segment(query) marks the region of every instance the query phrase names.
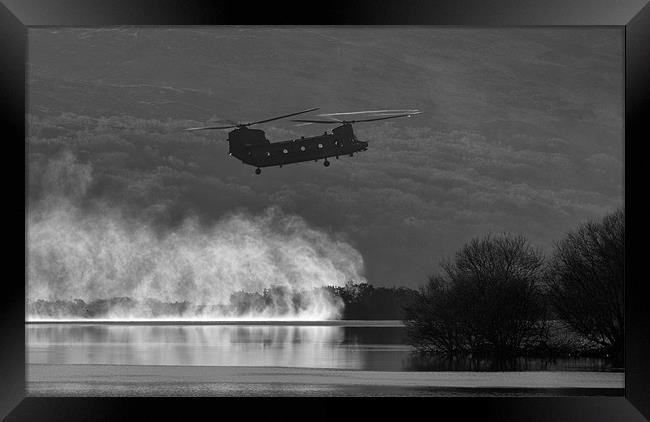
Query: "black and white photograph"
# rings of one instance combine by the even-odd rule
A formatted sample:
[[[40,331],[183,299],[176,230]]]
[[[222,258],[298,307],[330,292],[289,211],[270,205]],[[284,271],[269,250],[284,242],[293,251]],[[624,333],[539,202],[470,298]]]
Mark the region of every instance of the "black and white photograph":
[[[147,396],[371,396],[445,397],[450,396],[623,396],[625,387],[624,330],[625,193],[624,178],[625,31],[620,27],[286,26],[160,26],[44,27],[28,28],[26,71],[25,350],[27,395],[64,397]]]

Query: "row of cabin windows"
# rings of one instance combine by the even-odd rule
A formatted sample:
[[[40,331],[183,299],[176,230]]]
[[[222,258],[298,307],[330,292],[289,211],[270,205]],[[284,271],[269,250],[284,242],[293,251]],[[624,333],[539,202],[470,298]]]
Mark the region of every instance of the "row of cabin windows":
[[[300,147],[300,149],[303,153],[304,152],[306,151],[306,147],[304,145]],[[285,148],[281,151],[285,154],[288,154],[289,152],[290,151],[286,148]],[[319,149],[322,149],[323,148],[323,144],[321,143],[320,143],[317,145]],[[342,146],[344,145],[339,143],[338,141],[335,141],[335,145]],[[269,157],[271,156],[271,152],[267,152],[266,154],[268,158]]]

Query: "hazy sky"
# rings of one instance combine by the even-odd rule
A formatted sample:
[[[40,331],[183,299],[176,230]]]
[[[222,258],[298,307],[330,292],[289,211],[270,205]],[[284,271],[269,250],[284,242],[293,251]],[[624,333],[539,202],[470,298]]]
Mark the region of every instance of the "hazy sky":
[[[367,281],[379,285],[421,286],[438,264],[474,236],[503,231],[522,233],[548,254],[554,241],[585,219],[599,219],[623,204],[623,31],[618,28],[471,29],[451,28],[191,28],[29,29],[29,124],[30,204],[37,204],[48,193],[44,170],[64,149],[73,153],[78,163],[91,169],[92,181],[78,201],[81,208],[95,213],[100,205],[120,209],[125,215],[166,231],[188,216],[196,216],[207,227],[237,209],[258,215],[274,205],[287,215],[301,216],[309,226],[349,243],[363,256]],[[424,113],[414,118],[355,125],[358,138],[371,143],[367,152],[333,161],[329,169],[316,162],[264,169],[261,176],[227,154],[226,131],[184,133],[181,128],[204,124],[217,117],[248,121],[318,106],[321,112],[417,108]],[[258,125],[272,141],[322,133],[326,128],[315,126],[297,127],[287,120]]]

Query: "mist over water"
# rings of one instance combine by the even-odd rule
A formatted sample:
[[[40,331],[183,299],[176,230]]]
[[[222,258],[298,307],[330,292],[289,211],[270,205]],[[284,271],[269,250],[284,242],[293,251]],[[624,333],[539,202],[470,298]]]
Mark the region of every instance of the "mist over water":
[[[242,212],[232,213],[207,226],[190,216],[177,228],[161,230],[149,222],[126,217],[119,208],[106,204],[88,209],[79,205],[92,181],[92,169],[87,165],[78,163],[73,155],[67,153],[50,162],[43,173],[42,197],[28,206],[28,301],[72,301],[79,299],[86,301],[125,297],[141,303],[151,300],[166,302],[187,302],[191,305],[183,311],[182,319],[281,319],[314,320],[335,318],[341,313],[342,301],[319,287],[344,285],[348,281],[363,282],[363,259],[359,252],[342,239],[311,227],[300,217],[286,214],[276,208],[269,208],[259,215]],[[242,314],[209,305],[227,305],[236,292],[262,293],[271,289],[271,302]],[[114,319],[147,319],[155,317],[148,306],[124,307],[115,304],[105,315]],[[56,318],[71,318],[62,310]],[[39,315],[28,315],[28,319],[38,319]]]

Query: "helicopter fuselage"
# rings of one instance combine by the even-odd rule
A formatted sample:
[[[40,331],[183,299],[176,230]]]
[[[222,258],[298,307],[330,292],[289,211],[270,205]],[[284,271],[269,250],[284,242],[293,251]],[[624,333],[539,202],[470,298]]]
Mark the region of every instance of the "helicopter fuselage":
[[[322,135],[311,137],[303,137],[291,140],[271,143],[265,136],[262,130],[244,128],[239,128],[230,132],[228,138],[230,155],[240,160],[244,163],[257,167],[281,166],[288,164],[336,157],[353,154],[367,149],[368,143],[357,139],[350,124],[345,123],[333,129],[331,133],[326,133]]]

